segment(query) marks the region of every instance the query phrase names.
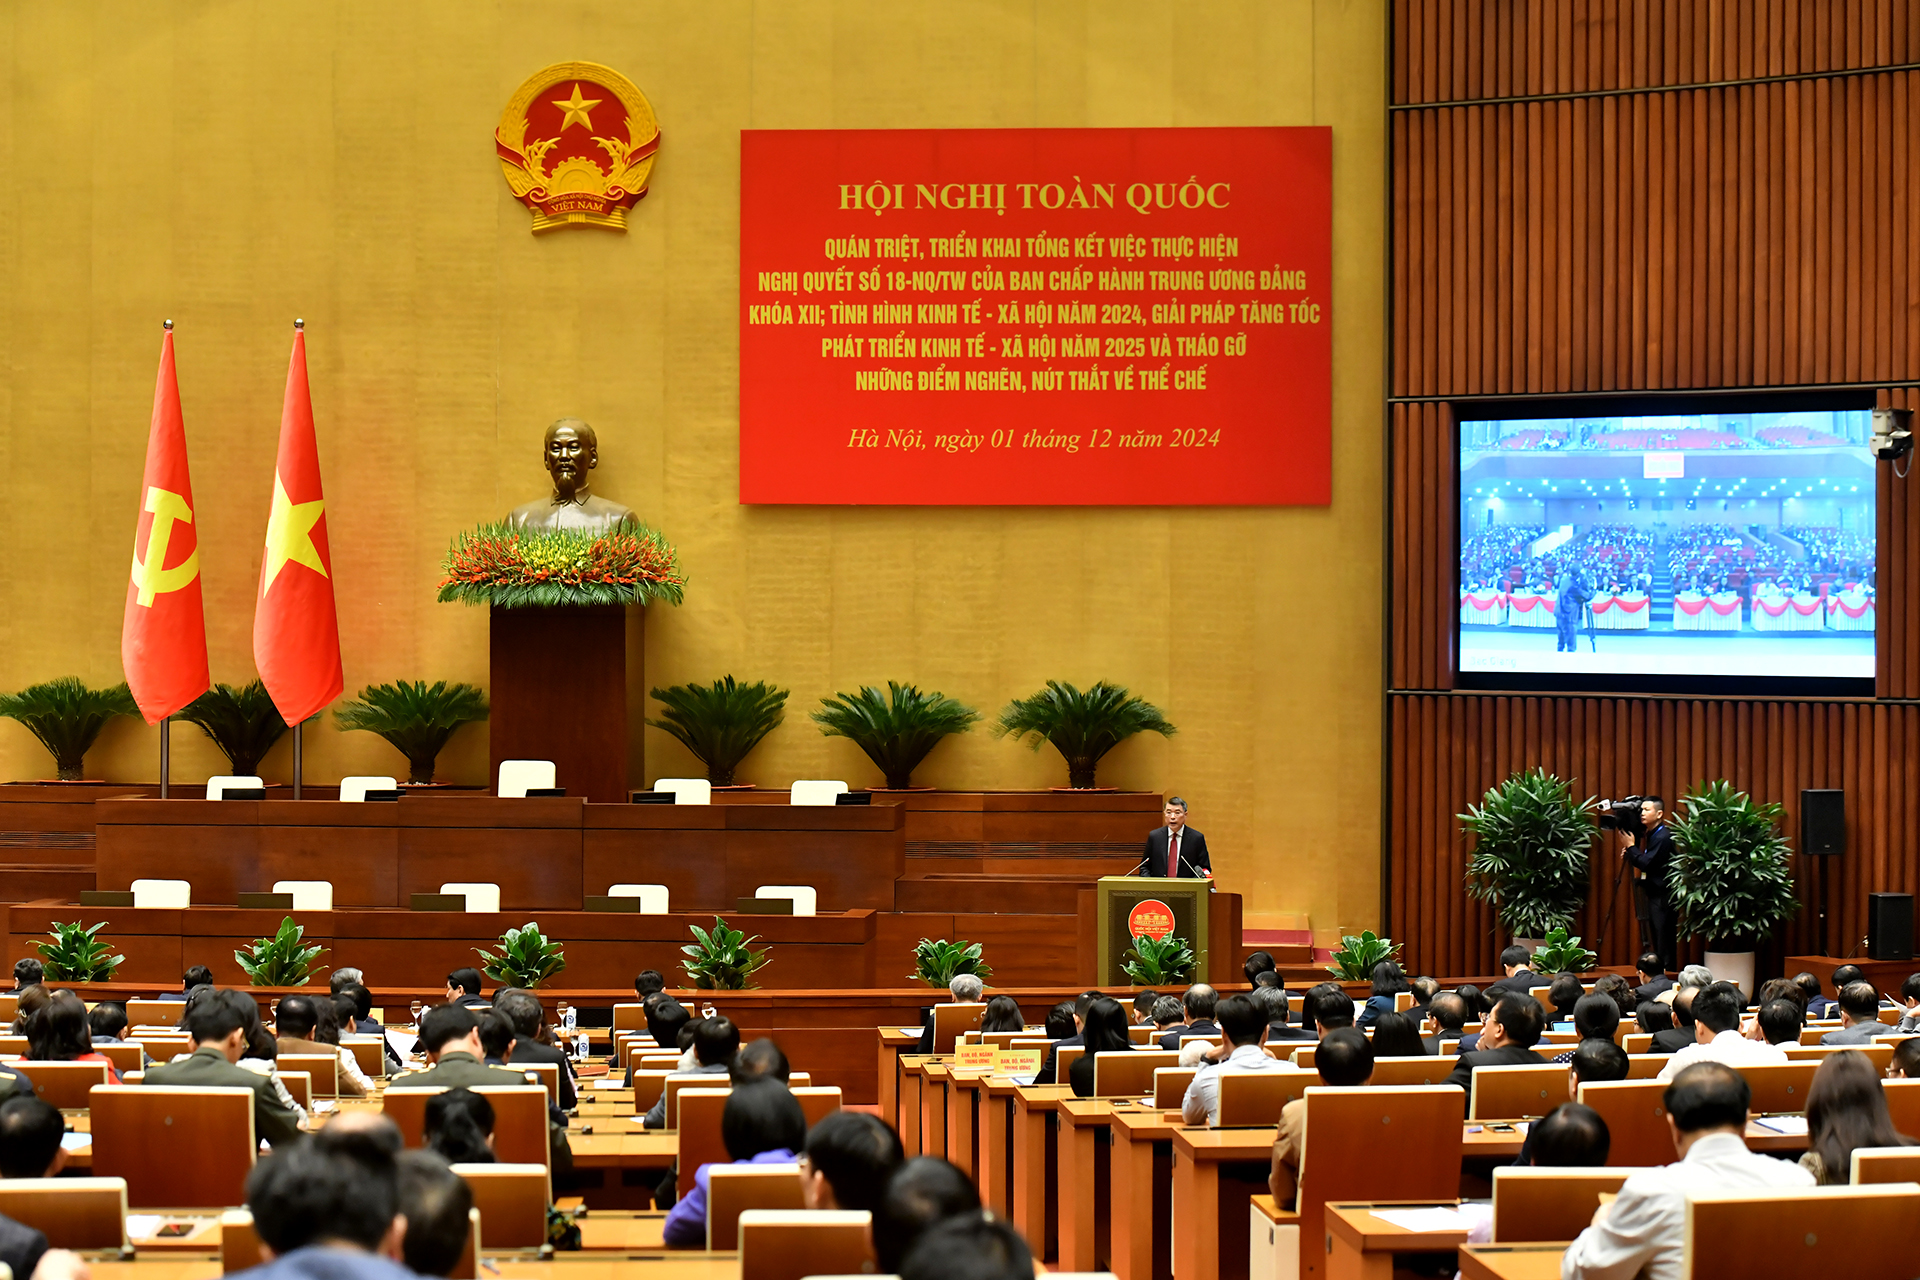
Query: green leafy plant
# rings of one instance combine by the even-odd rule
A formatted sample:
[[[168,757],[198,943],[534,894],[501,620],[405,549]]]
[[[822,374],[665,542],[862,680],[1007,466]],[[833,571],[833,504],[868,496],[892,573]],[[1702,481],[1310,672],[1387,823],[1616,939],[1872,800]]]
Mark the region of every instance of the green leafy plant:
[[[1590,850],[1596,829],[1592,799],[1575,802],[1566,781],[1537,767],[1511,776],[1485,793],[1481,804],[1457,816],[1476,841],[1467,865],[1466,892],[1477,900],[1496,903],[1501,921],[1515,937],[1542,938],[1554,929],[1567,927],[1587,900]]]
[[[982,944],[961,940],[950,942],[944,939],[936,940],[922,937],[915,946],[916,971],[908,978],[922,981],[933,987],[945,989],[955,976],[965,973],[977,976],[984,982],[991,976],[992,969],[982,960]]]
[[[1673,853],[1669,882],[1683,934],[1707,939],[1710,950],[1733,952],[1750,950],[1778,924],[1793,917],[1798,905],[1789,865],[1790,845],[1778,828],[1784,811],[1778,803],[1758,803],[1723,780],[1710,783],[1681,798],[1687,814],[1672,821]]]
[[[304,926],[297,925],[291,917],[284,917],[278,931],[271,937],[257,938],[247,949],[234,951],[235,960],[246,973],[252,986],[294,987],[307,985],[315,968],[315,961],[327,951],[319,945],[303,945]]]
[[[1139,986],[1158,986],[1189,981],[1198,960],[1188,941],[1176,935],[1170,934],[1160,940],[1144,935],[1133,936],[1131,948],[1121,957],[1121,969],[1130,981]]]
[[[43,744],[53,757],[58,780],[75,781],[82,779],[84,757],[107,722],[115,717],[137,715],[138,709],[125,682],[107,689],[89,689],[78,677],[63,677],[0,696],[0,717],[18,720]]]
[[[648,725],[667,731],[707,767],[709,782],[717,786],[733,785],[737,767],[759,742],[783,721],[788,691],[763,682],[743,684],[729,674],[710,685],[687,684],[651,689],[651,696],[663,704],[662,719],[648,719]]]
[[[517,929],[510,928],[503,933],[494,951],[475,947],[476,954],[483,958],[482,971],[490,978],[505,985],[526,989],[534,988],[567,967],[562,945],[546,939],[535,921]]]
[[[681,603],[686,579],[679,567],[675,550],[658,531],[628,522],[607,530],[531,529],[494,521],[457,536],[446,554],[438,597],[441,602],[461,601],[501,608]]]
[[[257,776],[261,760],[288,728],[260,679],[243,686],[218,684],[184,708],[176,717],[200,727],[229,761],[230,771],[235,776]]]
[[[1371,981],[1373,968],[1383,961],[1393,959],[1401,949],[1399,945],[1366,929],[1359,936],[1343,935],[1341,948],[1332,952],[1328,970],[1342,980],[1356,982]]]
[[[1569,972],[1584,973],[1594,968],[1598,961],[1597,954],[1583,947],[1581,936],[1570,936],[1565,928],[1554,928],[1546,933],[1543,943],[1534,952],[1530,968],[1536,973],[1545,975]]]
[[[1083,692],[1071,684],[1050,680],[1044,689],[1008,704],[992,726],[995,735],[1026,739],[1036,752],[1043,742],[1050,742],[1067,761],[1070,788],[1087,789],[1096,786],[1096,768],[1100,759],[1125,739],[1141,732],[1155,732],[1168,737],[1178,732],[1157,707],[1129,693],[1127,688],[1102,680]]]
[[[402,681],[394,684],[369,685],[359,692],[358,699],[345,702],[334,711],[337,727],[343,731],[362,730],[378,733],[408,759],[410,783],[431,784],[437,757],[454,731],[465,724],[487,720],[489,712],[486,696],[478,686],[468,683]]]
[[[697,942],[680,948],[688,958],[681,966],[698,989],[741,990],[757,985],[751,981],[754,974],[770,962],[769,948],[751,949],[750,944],[758,940],[758,936],[750,937],[730,928],[722,918],[716,916],[712,932],[695,925],[688,925]]]
[[[812,712],[812,718],[827,736],[843,736],[853,741],[882,771],[889,789],[910,789],[914,770],[946,735],[965,732],[982,718],[976,710],[938,692],[924,693],[915,686],[888,681],[888,693],[884,697],[877,688],[863,686],[856,694],[840,693],[822,699],[823,709]]]
[[[98,939],[98,932],[105,927],[105,921],[89,927],[76,922],[69,923],[54,922],[49,934],[52,943],[41,942],[36,944],[46,980],[60,982],[102,982],[111,980],[115,969],[125,960],[123,955],[110,955],[111,947]]]

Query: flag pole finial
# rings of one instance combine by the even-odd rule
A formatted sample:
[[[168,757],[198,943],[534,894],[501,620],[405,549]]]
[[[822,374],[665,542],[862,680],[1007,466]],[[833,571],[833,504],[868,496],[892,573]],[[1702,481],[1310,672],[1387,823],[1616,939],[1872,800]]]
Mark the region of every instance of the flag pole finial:
[[[304,327],[304,319],[300,318],[295,318],[294,325],[296,331],[303,331]]]
[[[163,327],[166,331],[171,332],[174,326],[174,322],[170,319],[165,319],[163,322]]]

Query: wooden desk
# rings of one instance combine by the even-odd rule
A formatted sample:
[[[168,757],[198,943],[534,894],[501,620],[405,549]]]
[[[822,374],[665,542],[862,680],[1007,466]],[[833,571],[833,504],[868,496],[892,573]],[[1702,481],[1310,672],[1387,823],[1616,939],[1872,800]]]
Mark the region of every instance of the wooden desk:
[[[1412,1232],[1373,1215],[1376,1208],[1407,1207],[1437,1207],[1430,1203],[1404,1202],[1374,1204],[1326,1204],[1325,1211],[1329,1240],[1326,1280],[1392,1280],[1396,1254],[1453,1252],[1466,1243],[1467,1231]]]
[[[1111,1201],[1114,1100],[1069,1098],[1060,1101],[1057,1139],[1058,1265],[1064,1271],[1088,1272],[1099,1271],[1111,1256],[1110,1236],[1116,1207]]]
[[[1111,1201],[1109,1242],[1110,1268],[1120,1280],[1168,1280],[1171,1276],[1171,1239],[1172,1133],[1180,1123],[1179,1114],[1146,1107],[1114,1107],[1109,1124],[1114,1144],[1110,1154]]]
[[[880,1116],[899,1130],[900,1060],[903,1053],[910,1052],[918,1045],[918,1033],[906,1029],[885,1025],[878,1027],[877,1096]]]
[[[215,1280],[223,1274],[219,1253],[202,1253],[191,1256],[142,1256],[130,1261],[114,1259],[89,1260],[88,1267],[95,1280]]]
[[[925,1060],[922,1067],[920,1138],[923,1155],[946,1157],[947,1146],[950,1064],[942,1057]]]
[[[1012,1218],[1014,1175],[1014,1092],[1017,1086],[1007,1077],[988,1077],[979,1088],[980,1106],[977,1123],[979,1134],[979,1156],[975,1179],[983,1204],[1002,1217]]]
[[[1559,1243],[1532,1243],[1511,1245],[1485,1244],[1463,1246],[1457,1254],[1462,1280],[1560,1280],[1562,1257],[1568,1245]]]
[[[1516,1124],[1514,1133],[1494,1133],[1484,1128],[1484,1122],[1468,1121],[1463,1134],[1463,1162],[1478,1159],[1509,1163],[1518,1156],[1525,1139],[1525,1124]],[[1745,1141],[1750,1150],[1776,1155],[1793,1154],[1806,1151],[1809,1144],[1805,1136],[1778,1133],[1751,1120],[1746,1128]]]
[[[1171,1217],[1180,1224],[1173,1255],[1174,1280],[1211,1280],[1248,1274],[1248,1215],[1250,1196],[1266,1189],[1277,1128],[1213,1130],[1182,1126],[1172,1129],[1173,1168]]]
[[[1051,1259],[1055,1256],[1058,1205],[1056,1112],[1061,1101],[1072,1097],[1070,1085],[1013,1086],[1013,1190],[1012,1213],[1015,1227],[1024,1235],[1038,1258]]]
[[[909,1158],[925,1153],[921,1128],[923,1097],[925,1079],[924,1068],[930,1057],[903,1053],[899,1058],[900,1071],[896,1126],[905,1154]]]
[[[948,1159],[979,1181],[977,1169],[980,1164],[980,1128],[985,1102],[983,1087],[987,1077],[983,1072],[949,1070],[947,1085],[947,1130],[945,1146]]]

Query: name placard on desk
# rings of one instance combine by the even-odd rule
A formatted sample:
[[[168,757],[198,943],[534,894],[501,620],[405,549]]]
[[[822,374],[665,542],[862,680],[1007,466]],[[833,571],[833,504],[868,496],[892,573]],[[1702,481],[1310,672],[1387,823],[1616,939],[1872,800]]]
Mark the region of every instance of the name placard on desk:
[[[994,1075],[1007,1076],[1032,1076],[1040,1070],[1044,1054],[1042,1050],[1036,1049],[1015,1050],[995,1048],[992,1069]]]
[[[963,1044],[956,1046],[954,1069],[960,1071],[990,1071],[994,1069],[997,1056],[1001,1051],[997,1046],[989,1044]]]

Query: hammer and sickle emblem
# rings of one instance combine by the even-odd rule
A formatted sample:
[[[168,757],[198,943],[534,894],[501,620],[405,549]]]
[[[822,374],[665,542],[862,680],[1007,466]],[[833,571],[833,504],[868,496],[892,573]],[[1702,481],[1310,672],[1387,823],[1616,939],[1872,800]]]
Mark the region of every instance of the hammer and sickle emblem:
[[[153,516],[148,535],[144,562],[137,550],[132,561],[131,578],[137,589],[136,603],[144,607],[151,607],[159,593],[169,593],[186,587],[198,576],[198,548],[181,564],[170,569],[164,567],[174,522],[193,523],[193,511],[182,496],[156,487],[149,487],[144,506]]]

